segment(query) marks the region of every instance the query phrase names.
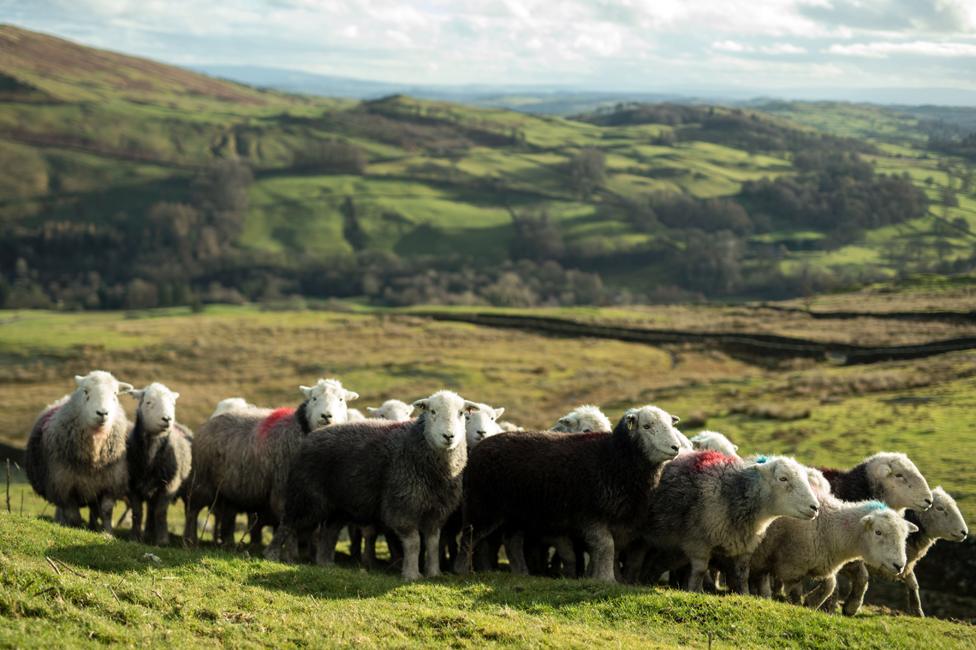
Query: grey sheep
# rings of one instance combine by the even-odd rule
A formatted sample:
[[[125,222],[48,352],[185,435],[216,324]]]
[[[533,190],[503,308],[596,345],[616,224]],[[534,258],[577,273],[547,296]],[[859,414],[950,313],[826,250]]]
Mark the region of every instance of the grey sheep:
[[[179,395],[160,383],[153,383],[141,390],[133,390],[129,394],[138,400],[135,423],[129,434],[127,444],[127,456],[129,480],[129,502],[132,513],[132,534],[135,539],[144,539],[159,545],[168,543],[167,514],[169,505],[180,493],[191,470],[192,454],[192,431],[176,421],[175,405]],[[142,519],[144,504],[148,506],[145,534],[143,538]]]
[[[440,391],[413,404],[421,413],[417,419],[397,423],[375,420],[316,430],[305,440],[290,472],[284,516],[265,555],[268,559],[293,561],[297,555],[297,537],[322,525],[316,562],[331,564],[338,532],[345,524],[378,525],[393,530],[403,544],[402,576],[406,581],[419,578],[421,537],[426,548],[425,571],[427,576],[440,575],[440,532],[445,522],[461,501],[461,477],[467,458],[464,415],[478,406],[449,391]]]
[[[239,512],[270,514],[274,520],[280,519],[284,505],[284,495],[289,467],[306,434],[317,427],[346,422],[348,411],[347,402],[359,398],[357,393],[346,390],[336,379],[320,379],[313,387],[299,387],[305,399],[298,408],[232,410],[211,418],[197,432],[194,439],[193,470],[187,492],[187,511],[184,538],[187,543],[195,543],[198,513],[202,508],[217,506],[223,513],[220,526],[224,543],[230,543],[227,533],[233,531],[234,513]]]
[[[523,531],[527,534],[581,536],[591,552],[594,578],[614,582],[615,535],[626,533],[646,510],[650,494],[665,463],[677,455],[680,447],[674,428],[677,419],[654,405],[629,410],[612,431],[570,435],[556,432],[501,433],[482,441],[472,453],[464,478],[464,494],[462,548],[455,568],[460,572],[467,571],[474,548],[497,530]]]
[[[728,558],[732,566],[731,585],[738,591],[747,593],[750,556],[759,545],[768,526],[778,517],[787,516],[803,519],[815,519],[820,505],[810,485],[805,468],[793,459],[782,457],[758,458],[754,463],[712,451],[684,453],[665,467],[658,487],[652,495],[648,516],[642,531],[645,540],[653,548],[660,551],[680,550],[692,564],[687,588],[692,591],[701,591],[711,558],[717,556]]]
[[[55,520],[66,525],[79,526],[83,523],[79,508],[88,506],[90,526],[96,528],[100,518],[103,531],[112,532],[112,512],[116,499],[124,498],[128,491],[128,479],[125,455],[128,421],[117,396],[132,389],[131,385],[117,381],[109,372],[95,370],[84,376],[75,376],[76,390],[44,409],[32,428],[27,445],[25,467],[29,481],[38,494],[56,506]]]

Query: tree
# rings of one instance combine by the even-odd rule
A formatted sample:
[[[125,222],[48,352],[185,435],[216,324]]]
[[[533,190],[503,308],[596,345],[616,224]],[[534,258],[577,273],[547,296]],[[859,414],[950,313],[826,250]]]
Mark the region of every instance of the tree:
[[[605,156],[600,150],[592,148],[584,148],[570,161],[570,176],[572,187],[580,197],[586,198],[590,196],[596,188],[600,187],[605,181]]]
[[[520,215],[512,213],[512,222],[514,233],[510,248],[510,253],[513,259],[546,260],[555,260],[563,256],[565,252],[565,246],[560,230],[551,220],[547,211],[544,210],[537,215]]]

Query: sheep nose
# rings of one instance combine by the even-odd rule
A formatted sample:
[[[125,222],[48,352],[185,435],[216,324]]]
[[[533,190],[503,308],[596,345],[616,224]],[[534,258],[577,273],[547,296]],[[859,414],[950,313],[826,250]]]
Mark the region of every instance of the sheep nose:
[[[453,439],[454,436],[451,434],[442,434],[445,441],[445,442],[450,443]]]
[[[817,513],[819,510],[819,505],[817,504],[812,504],[808,507],[815,513]]]
[[[932,507],[933,501],[931,498],[925,498],[924,501],[926,508]]]
[[[172,420],[173,419],[169,416],[162,416],[162,421],[165,423],[169,424]]]
[[[331,414],[322,413],[321,417],[321,421],[322,420],[327,423],[329,423],[330,422],[332,418]]]
[[[486,431],[482,430],[479,430],[475,433],[477,433],[479,437],[483,438],[486,434]]]
[[[968,531],[964,528],[960,533],[960,541],[961,541],[966,539],[968,535]]]
[[[897,573],[901,573],[903,567],[904,566],[898,563],[892,563],[892,565]]]
[[[671,448],[673,451],[678,452],[680,449],[681,448],[677,445],[672,445]]]
[[[97,409],[96,414],[102,418],[106,418],[108,414],[108,410],[98,410]]]

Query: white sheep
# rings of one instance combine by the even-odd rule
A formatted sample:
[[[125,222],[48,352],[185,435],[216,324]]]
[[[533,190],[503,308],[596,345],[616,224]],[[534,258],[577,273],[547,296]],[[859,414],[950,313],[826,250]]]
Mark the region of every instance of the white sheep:
[[[210,417],[212,418],[225,413],[237,411],[243,411],[259,409],[256,405],[249,403],[242,397],[233,397],[221,400],[216,406]]]
[[[467,442],[470,449],[486,438],[504,431],[497,421],[506,410],[502,407],[496,409],[484,403],[476,403],[477,409],[466,413],[466,430]]]
[[[598,407],[593,405],[580,405],[558,419],[551,430],[559,432],[582,433],[611,431],[613,427],[610,421]]]
[[[718,432],[705,430],[699,433],[691,438],[691,444],[695,450],[704,451],[710,450],[717,451],[730,456],[737,456],[738,446],[734,444],[724,435]]]
[[[378,407],[367,407],[366,409],[370,418],[375,418],[393,421],[404,421],[409,419],[415,407],[411,405],[396,399],[389,399],[384,402]]]

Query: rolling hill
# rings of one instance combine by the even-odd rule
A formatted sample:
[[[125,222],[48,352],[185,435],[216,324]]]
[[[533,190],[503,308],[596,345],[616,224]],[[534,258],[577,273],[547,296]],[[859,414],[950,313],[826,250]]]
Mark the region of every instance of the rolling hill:
[[[252,299],[272,294],[365,295],[384,301],[359,279],[370,272],[387,285],[415,282],[399,293],[423,300],[475,300],[522,304],[520,291],[485,291],[506,280],[494,270],[502,266],[523,279],[540,277],[544,263],[565,269],[555,289],[528,288],[537,301],[642,299],[649,295],[795,295],[809,289],[854,284],[913,270],[968,270],[976,222],[971,166],[927,150],[915,118],[881,108],[846,104],[777,103],[749,108],[657,106],[647,114],[624,107],[569,119],[394,96],[359,102],[265,91],[133,57],[97,50],[7,25],[0,30],[0,237],[4,282],[0,294],[8,306],[78,305],[78,294],[99,296],[91,305],[124,306],[133,301],[133,277],[153,288],[140,306],[177,303],[215,286]],[[792,179],[816,193],[816,176],[845,156],[865,162],[871,178],[850,197],[814,194],[842,222],[851,203],[861,212],[885,212],[864,198],[887,194],[877,180],[886,173],[928,199],[928,205],[856,226],[808,224],[777,202],[796,186],[775,184],[778,178]],[[440,272],[436,291],[414,285],[425,268]],[[798,158],[812,150],[821,154],[813,169],[797,167]],[[683,214],[692,208],[704,211],[699,221],[685,223]],[[552,252],[536,242],[557,241]],[[599,292],[578,289],[583,280]],[[766,178],[772,185],[748,189]]]

